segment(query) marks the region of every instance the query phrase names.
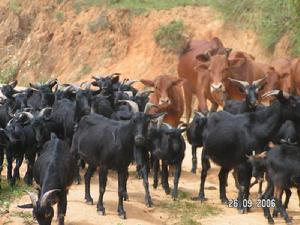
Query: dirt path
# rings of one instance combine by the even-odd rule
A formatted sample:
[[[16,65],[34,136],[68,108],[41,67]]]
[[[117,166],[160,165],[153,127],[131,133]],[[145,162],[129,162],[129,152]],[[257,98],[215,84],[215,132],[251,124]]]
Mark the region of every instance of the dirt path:
[[[94,225],[98,224],[117,225],[130,225],[167,224],[175,224],[174,216],[161,208],[161,203],[172,201],[170,197],[165,195],[160,185],[158,190],[150,189],[155,206],[152,208],[147,208],[144,204],[144,192],[141,180],[137,180],[134,175],[134,167],[131,167],[130,177],[128,181],[128,185],[129,201],[124,204],[128,219],[124,220],[119,219],[116,212],[117,206],[117,181],[115,173],[110,173],[106,192],[104,198],[107,216],[101,216],[96,213],[96,205],[98,194],[98,179],[96,175],[92,178],[91,191],[94,201],[94,205],[86,205],[83,200],[84,194],[84,185],[73,185],[68,196],[68,207],[66,221],[66,225]],[[248,225],[252,224],[261,225],[266,225],[267,222],[263,216],[261,209],[253,209],[246,215],[240,215],[236,210],[220,204],[218,193],[218,167],[213,166],[208,175],[206,186],[206,196],[208,199],[208,204],[214,207],[221,209],[221,212],[217,215],[200,218],[199,223],[206,225],[212,225],[216,224],[221,225],[237,224]],[[195,175],[190,173],[191,161],[191,153],[190,146],[188,146],[183,166],[183,173],[179,185],[179,189],[183,192],[188,193],[187,198],[197,195],[199,187],[199,172]],[[29,200],[27,196],[23,196],[21,199],[17,199],[10,207],[10,213],[0,219],[0,224],[12,224],[17,225],[25,224],[24,219],[12,215],[22,212],[15,205],[22,203],[28,203]],[[296,194],[294,189],[288,211],[294,219],[294,224],[300,224],[300,216]],[[231,200],[236,197],[236,192],[231,174],[229,177],[229,185],[227,189],[228,196]],[[251,198],[255,201],[258,186],[254,186],[251,192]],[[274,220],[276,224],[285,224],[282,218]],[[200,158],[200,149],[197,156]],[[152,185],[152,176],[149,181]]]

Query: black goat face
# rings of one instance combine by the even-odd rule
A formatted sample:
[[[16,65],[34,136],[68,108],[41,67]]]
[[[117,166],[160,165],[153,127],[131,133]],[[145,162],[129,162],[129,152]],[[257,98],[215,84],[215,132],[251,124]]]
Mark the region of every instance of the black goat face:
[[[8,84],[3,85],[0,89],[3,95],[7,97],[7,98],[11,98],[13,94],[18,93],[13,89],[16,87],[17,83],[17,81],[12,81],[14,82],[11,82]]]
[[[81,117],[85,115],[88,115],[91,111],[91,106],[92,94],[91,90],[79,90],[76,95],[76,110],[79,116]]]
[[[39,225],[50,225],[52,221],[54,215],[54,211],[50,204],[47,204],[47,206],[43,207],[40,206],[39,202],[37,202],[37,206],[33,208],[33,217],[38,221]]]
[[[251,109],[255,110],[256,107],[258,103],[258,90],[256,86],[254,85],[250,85],[245,88],[246,97],[246,101],[248,105]]]
[[[101,89],[103,94],[111,94],[111,91],[113,91],[113,85],[119,81],[119,76],[106,76],[108,77],[104,77],[96,78],[96,80],[92,82],[93,87],[94,86],[98,86]]]
[[[41,118],[35,118],[32,123],[32,127],[35,133],[35,139],[37,143],[37,147],[41,147],[45,142],[49,140],[50,134],[50,132],[45,123],[47,123]]]
[[[145,139],[147,131],[147,128],[150,121],[150,116],[140,112],[136,113],[132,116],[131,121],[134,125],[134,137],[135,145],[139,147],[142,147],[145,143]]]

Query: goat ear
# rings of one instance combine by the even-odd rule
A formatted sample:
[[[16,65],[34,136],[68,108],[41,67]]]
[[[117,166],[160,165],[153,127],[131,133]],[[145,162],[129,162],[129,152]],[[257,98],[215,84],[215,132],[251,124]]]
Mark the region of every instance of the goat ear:
[[[13,88],[15,88],[18,82],[17,80],[13,81],[8,84]]]
[[[57,83],[57,79],[53,80],[51,80],[48,84],[48,85],[50,88],[51,90]]]
[[[19,208],[25,209],[29,209],[33,208],[33,204],[31,203],[27,204],[19,205],[16,206]]]
[[[112,78],[112,82],[113,84],[119,82],[119,76],[115,76]]]
[[[154,82],[150,80],[142,79],[139,81],[144,84],[146,86],[154,87],[152,86],[154,86]]]

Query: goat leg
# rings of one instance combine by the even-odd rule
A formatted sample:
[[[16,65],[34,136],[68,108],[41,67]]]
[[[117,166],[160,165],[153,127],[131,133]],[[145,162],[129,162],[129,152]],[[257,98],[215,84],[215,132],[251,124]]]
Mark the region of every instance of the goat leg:
[[[153,187],[155,190],[158,186],[158,181],[159,165],[159,160],[155,158],[153,161]]]
[[[284,207],[281,200],[281,197],[283,190],[282,188],[275,185],[274,190],[274,197],[276,206],[281,215],[283,216],[287,224],[291,224],[292,222],[292,220],[288,215],[285,208]]]
[[[166,163],[167,162],[163,160],[162,163],[162,175],[161,177],[162,181],[162,185],[164,189],[164,190],[167,195],[170,194],[170,189],[168,181],[169,173],[168,168],[168,164]]]
[[[196,155],[197,151],[197,147],[193,145],[192,148],[192,167],[191,171],[192,173],[196,173],[197,167],[197,153]]]
[[[101,168],[100,167],[99,174],[99,197],[97,205],[97,210],[98,214],[103,215],[105,215],[105,209],[103,203],[103,198],[106,188],[107,180],[107,176],[108,172],[107,168],[103,168],[105,167]]]
[[[148,167],[146,162],[144,165],[143,163],[141,170],[143,178],[143,184],[145,191],[145,204],[149,207],[151,207],[153,203],[151,197],[149,189],[148,174]]]
[[[87,171],[86,172],[84,176],[85,182],[85,201],[86,203],[91,205],[93,204],[93,200],[90,194],[90,181],[92,176],[96,169],[96,167],[91,165],[88,165]]]
[[[228,204],[228,199],[226,195],[226,186],[227,182],[228,174],[230,170],[226,168],[222,167],[221,167],[220,171],[218,177],[219,175],[219,183],[220,197],[222,204]]]
[[[118,194],[119,198],[118,205],[118,209],[117,209],[119,217],[122,219],[126,219],[126,213],[124,209],[123,202],[123,196],[124,192],[126,189],[127,176],[126,173],[128,173],[128,168],[122,168],[118,170]]]
[[[200,179],[201,179],[200,188],[199,192],[198,197],[193,197],[192,200],[200,200],[202,202],[206,200],[204,191],[206,176],[207,178],[207,173],[210,168],[211,168],[208,156],[206,153],[205,149],[203,148],[201,157],[201,161],[202,167]]]
[[[24,157],[24,155],[20,156],[16,159],[16,165],[14,169],[13,176],[10,182],[10,185],[13,186],[15,185],[16,181],[20,176],[19,174],[19,170],[22,164]]]
[[[1,175],[3,168],[4,155],[4,151],[3,146],[0,146],[0,190],[1,188]]]
[[[177,164],[176,165],[175,171],[174,182],[174,187],[172,192],[172,196],[173,200],[176,200],[178,193],[178,186],[179,180],[181,173],[181,166],[182,162],[181,162]]]
[[[59,223],[59,225],[64,225],[64,218],[66,214],[67,204],[67,195],[66,191],[61,191],[63,192],[59,193],[59,199],[57,207],[57,215]]]

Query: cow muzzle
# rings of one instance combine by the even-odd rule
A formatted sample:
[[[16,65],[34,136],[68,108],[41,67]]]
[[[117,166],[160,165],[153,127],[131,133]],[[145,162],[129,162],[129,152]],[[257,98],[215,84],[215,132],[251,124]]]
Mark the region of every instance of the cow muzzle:
[[[162,104],[170,104],[171,102],[172,101],[168,98],[160,98],[159,101],[160,106]]]
[[[225,88],[223,84],[221,83],[217,83],[219,84],[211,84],[210,90],[212,91],[210,92],[224,92],[225,90]]]

